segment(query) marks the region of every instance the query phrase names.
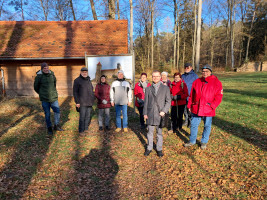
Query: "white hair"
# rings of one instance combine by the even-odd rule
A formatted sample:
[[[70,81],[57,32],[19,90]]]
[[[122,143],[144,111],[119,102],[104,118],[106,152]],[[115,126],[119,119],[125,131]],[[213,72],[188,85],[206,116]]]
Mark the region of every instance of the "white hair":
[[[168,72],[164,71],[161,73],[161,75],[166,74],[166,76],[168,76]]]

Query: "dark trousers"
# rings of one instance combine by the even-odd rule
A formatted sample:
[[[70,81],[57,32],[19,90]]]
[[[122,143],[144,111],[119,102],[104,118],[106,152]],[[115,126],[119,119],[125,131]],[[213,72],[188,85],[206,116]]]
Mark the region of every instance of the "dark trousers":
[[[90,106],[81,106],[80,109],[79,127],[79,133],[81,133],[87,130],[88,130],[88,128],[90,121],[92,107]]]
[[[174,131],[178,128],[180,129],[182,128],[183,120],[183,116],[185,105],[180,105],[178,106],[172,106],[171,111],[172,127]],[[178,114],[177,112],[178,110]]]
[[[145,124],[143,112],[143,107],[137,107],[140,115],[140,122],[141,126],[144,126]]]
[[[184,112],[185,120],[184,125],[190,126],[191,122],[191,111],[190,113],[188,108],[187,107],[187,103],[185,106]]]

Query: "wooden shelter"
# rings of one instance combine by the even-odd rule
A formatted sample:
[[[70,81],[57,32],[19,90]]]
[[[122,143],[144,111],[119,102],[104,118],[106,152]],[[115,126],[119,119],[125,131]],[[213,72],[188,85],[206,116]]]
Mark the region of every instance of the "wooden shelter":
[[[36,73],[40,68],[40,63],[46,62],[50,65],[50,69],[54,72],[57,78],[57,88],[60,96],[65,96],[72,95],[73,80],[80,75],[80,69],[85,66],[85,54],[90,55],[105,55],[128,54],[128,27],[127,20],[96,20],[94,21],[0,21],[0,66],[4,73],[6,93],[8,95],[30,96],[37,95],[33,89],[33,84]],[[97,67],[95,66],[87,66],[90,67]]]

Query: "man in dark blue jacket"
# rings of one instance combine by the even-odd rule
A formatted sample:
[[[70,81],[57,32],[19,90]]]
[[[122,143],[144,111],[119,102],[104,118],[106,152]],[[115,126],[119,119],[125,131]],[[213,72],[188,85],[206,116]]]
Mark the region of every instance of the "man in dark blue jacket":
[[[88,127],[90,123],[92,107],[94,102],[95,96],[94,98],[93,86],[88,75],[88,69],[85,67],[83,67],[80,72],[80,76],[74,80],[73,91],[74,98],[76,105],[76,106],[79,110],[80,114],[79,123],[79,132],[82,136],[89,132],[88,131]]]
[[[188,90],[188,93],[190,97],[190,94],[193,82],[197,79],[199,78],[197,74],[194,71],[191,63],[185,63],[184,68],[184,72],[185,72],[182,76],[182,78],[185,82],[187,86]],[[188,109],[186,105],[184,111],[185,120],[183,125],[189,127],[191,122],[191,114]],[[187,101],[188,103],[188,99],[187,97]]]

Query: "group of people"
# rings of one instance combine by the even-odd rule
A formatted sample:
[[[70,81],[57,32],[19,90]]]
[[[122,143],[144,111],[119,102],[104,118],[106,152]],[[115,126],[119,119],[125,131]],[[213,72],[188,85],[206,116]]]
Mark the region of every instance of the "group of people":
[[[206,64],[202,69],[202,77],[198,78],[190,63],[185,63],[184,68],[185,73],[182,75],[178,72],[173,75],[174,80],[172,83],[168,78],[168,72],[153,71],[152,76],[152,84],[148,82],[146,73],[142,73],[140,79],[134,86],[135,105],[138,109],[140,116],[140,123],[141,129],[147,129],[147,137],[148,143],[144,155],[148,156],[151,152],[153,148],[153,137],[154,131],[156,128],[157,139],[156,150],[159,157],[163,156],[162,148],[163,142],[162,128],[167,124],[170,109],[171,111],[171,130],[168,132],[175,132],[182,129],[182,125],[190,127],[190,137],[189,142],[184,144],[185,148],[192,146],[196,143],[198,128],[202,118],[204,122],[204,128],[201,141],[201,149],[206,149],[211,129],[212,119],[215,115],[215,110],[222,101],[223,91],[222,85],[218,78],[212,74],[212,67]],[[80,71],[80,76],[74,80],[73,93],[77,111],[80,113],[79,124],[79,133],[83,135],[88,133],[88,129],[90,122],[92,108],[95,98],[97,98],[98,116],[99,130],[110,130],[110,107],[114,105],[116,113],[116,127],[115,132],[123,131],[128,133],[128,121],[127,108],[132,104],[132,89],[130,83],[126,81],[122,70],[117,71],[117,78],[110,86],[107,82],[107,77],[102,75],[93,92],[93,86],[88,75],[88,69],[84,67]],[[63,131],[59,124],[60,116],[60,111],[57,98],[58,98],[56,87],[56,78],[53,72],[49,68],[48,63],[41,63],[41,70],[37,72],[34,84],[34,89],[39,95],[45,114],[48,134],[52,135],[53,131],[52,124],[50,120],[50,107],[54,112],[55,120],[54,131]],[[185,119],[183,121],[183,114]]]

